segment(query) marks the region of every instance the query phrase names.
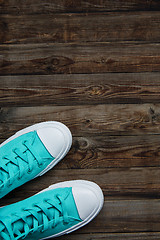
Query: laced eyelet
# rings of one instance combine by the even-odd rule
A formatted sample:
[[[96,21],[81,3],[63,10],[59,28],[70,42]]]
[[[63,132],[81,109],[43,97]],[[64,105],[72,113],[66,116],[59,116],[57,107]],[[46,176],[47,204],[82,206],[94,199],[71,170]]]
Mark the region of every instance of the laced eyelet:
[[[41,163],[37,165],[39,166],[37,167],[41,168],[43,165],[43,163]]]
[[[43,199],[43,202],[46,203],[47,203],[49,199]]]
[[[11,187],[13,185],[11,184],[7,184],[7,187]]]
[[[21,177],[17,177],[18,180],[21,180],[23,178]]]
[[[67,222],[63,222],[63,225],[67,225],[69,223]]]
[[[16,153],[17,148],[15,148],[11,151],[14,153]]]
[[[26,172],[29,174],[33,173],[32,172],[32,170],[30,169]]]

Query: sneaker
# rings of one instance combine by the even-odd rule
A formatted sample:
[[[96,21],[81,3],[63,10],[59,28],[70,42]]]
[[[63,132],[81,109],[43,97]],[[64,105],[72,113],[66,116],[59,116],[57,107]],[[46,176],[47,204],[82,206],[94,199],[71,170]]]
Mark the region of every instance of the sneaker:
[[[1,198],[14,189],[27,182],[35,178],[44,174],[53,167],[66,155],[69,150],[71,146],[72,140],[71,132],[64,124],[53,121],[48,122],[44,122],[36,124],[19,131],[0,145],[0,198]]]
[[[25,239],[32,240],[46,239],[61,236],[59,235],[67,234],[78,229],[83,226],[90,222],[100,211],[103,205],[104,200],[102,191],[98,185],[92,182],[80,180],[75,181],[71,181],[55,184],[35,195],[29,198],[19,202],[0,208],[0,239],[11,240]]]

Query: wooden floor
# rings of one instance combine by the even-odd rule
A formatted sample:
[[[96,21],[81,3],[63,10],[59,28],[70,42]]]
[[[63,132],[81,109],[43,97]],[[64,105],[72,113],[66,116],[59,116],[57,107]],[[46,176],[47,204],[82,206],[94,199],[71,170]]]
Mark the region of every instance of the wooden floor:
[[[70,152],[57,166],[42,177],[34,180],[15,190],[1,200],[0,205],[16,202],[32,195],[54,183],[75,179],[85,179],[93,181],[100,185],[105,195],[105,204],[100,214],[89,224],[83,228],[67,236],[60,237],[59,240],[156,240],[160,240],[160,2],[156,0],[86,0],[42,0],[0,0],[0,138],[1,142],[22,128],[38,122],[52,120],[61,121],[69,127],[73,135],[73,145]]]

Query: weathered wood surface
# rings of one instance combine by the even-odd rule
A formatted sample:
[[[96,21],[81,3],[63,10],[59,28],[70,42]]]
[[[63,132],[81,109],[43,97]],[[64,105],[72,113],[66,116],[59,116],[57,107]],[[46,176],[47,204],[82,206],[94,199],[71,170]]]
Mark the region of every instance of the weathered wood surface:
[[[125,104],[134,103],[160,103],[160,73],[114,73],[116,74],[109,73],[104,74],[66,74],[44,75],[0,76],[0,107],[9,106],[37,106],[46,104],[57,105],[71,105],[90,104],[104,104],[127,103]]]
[[[32,195],[39,191],[48,187],[48,186],[59,182],[72,180],[81,179],[92,181],[97,183],[102,189],[106,199],[109,197],[112,201],[121,196],[123,200],[125,196],[131,199],[136,197],[140,199],[143,198],[160,198],[160,192],[159,190],[160,186],[160,177],[159,179],[160,171],[160,167],[152,168],[147,167],[133,168],[112,168],[104,169],[106,168],[92,169],[71,169],[73,168],[67,169],[59,169],[55,168],[46,173],[43,177],[37,178],[28,183],[11,193],[10,194],[10,198],[4,197],[8,201],[14,201],[14,197],[24,198],[28,196]],[[25,191],[27,186],[27,192]],[[65,161],[65,159],[62,160]],[[3,200],[0,201],[3,202]]]
[[[126,240],[159,240],[160,238],[160,233],[151,233],[147,232],[149,233],[126,233],[106,234],[108,233],[100,234],[102,233],[98,234],[92,233],[87,234],[83,234],[83,236],[81,234],[77,234],[73,233],[65,236],[65,240],[82,240],[83,237],[83,239],[84,240],[123,240],[121,239]],[[64,236],[60,237],[59,236],[59,240],[64,240]]]
[[[15,45],[0,45],[0,75],[37,74],[43,75],[46,74],[65,73],[69,74],[74,73],[96,73],[119,72],[145,72],[160,71],[160,43],[155,44],[129,43],[96,43],[74,44],[67,44],[55,43],[53,44],[37,44]]]
[[[38,122],[45,121],[52,121],[50,120],[60,121],[66,124],[70,129],[74,137],[75,136],[80,136],[84,137],[95,136],[119,135],[133,135],[160,134],[160,104],[113,104],[102,104],[100,105],[90,105],[56,106],[47,106],[25,107],[8,107],[1,108],[0,115],[0,130],[2,139],[9,136],[13,134],[17,131],[23,128]]]
[[[29,15],[12,16],[14,15],[0,15],[1,22],[0,25],[1,26],[0,43],[21,43],[32,43],[65,42],[93,42],[136,41],[159,42],[160,36],[159,26],[160,22],[160,13],[155,11],[151,12],[115,13],[89,13],[85,14],[80,13],[74,14],[50,14],[46,15],[42,14],[27,16]]]
[[[143,167],[160,167],[160,135],[145,135],[141,136],[112,136],[94,137],[96,136],[90,137],[73,137],[73,144],[71,150],[67,156],[66,156],[65,160],[58,164],[56,168],[63,169],[69,168],[72,169],[91,169],[98,168],[102,169],[107,168],[120,168]]]
[[[108,0],[89,0],[85,1],[79,0],[80,1],[74,0],[46,0],[42,1],[36,0],[32,1],[34,0],[21,1],[19,4],[19,0],[0,0],[0,12],[5,13],[9,13],[17,15],[18,13],[19,15],[26,14],[38,14],[42,13],[49,14],[47,13],[66,12],[93,12],[116,11],[129,11],[152,10],[160,10],[160,8],[159,1],[155,0],[151,1],[141,0],[118,0],[114,1]]]
[[[95,169],[120,168],[143,167],[160,167],[160,135],[145,135],[143,136],[109,136],[95,137],[97,136],[89,137],[74,137],[73,140],[72,148],[63,161],[60,162],[56,167],[56,169],[87,169]],[[0,138],[1,142],[6,139],[1,139]]]
[[[0,138],[1,142],[19,130],[32,124],[43,121],[52,120],[62,121],[70,128],[73,135],[73,145],[68,155],[53,169],[40,178],[35,179],[15,190],[1,200],[0,205],[8,204],[29,197],[52,184],[65,180],[82,179],[93,181],[100,185],[105,195],[105,202],[103,210],[90,224],[69,236],[62,237],[59,239],[96,240],[108,239],[145,240],[160,239],[160,144],[160,49],[159,38],[160,6],[159,1],[122,0],[110,1],[91,0],[85,1],[62,0],[58,1],[52,0],[38,1],[0,0],[0,132]]]

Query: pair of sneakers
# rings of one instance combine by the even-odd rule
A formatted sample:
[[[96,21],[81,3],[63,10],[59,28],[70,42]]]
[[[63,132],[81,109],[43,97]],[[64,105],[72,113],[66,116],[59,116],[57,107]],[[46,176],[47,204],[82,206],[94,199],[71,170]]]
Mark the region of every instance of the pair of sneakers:
[[[102,191],[98,185],[92,182],[83,180],[73,180],[54,184],[35,195],[31,197],[16,203],[1,207],[0,210],[0,240],[26,239],[31,240],[47,239],[69,233],[83,226],[88,223],[98,214],[102,207],[104,199]],[[0,198],[1,198],[14,189],[31,180],[45,173],[53,167],[66,155],[70,148],[72,143],[72,136],[70,130],[63,124],[59,122],[52,121],[48,122],[44,122],[33,125],[18,132],[0,145]]]

